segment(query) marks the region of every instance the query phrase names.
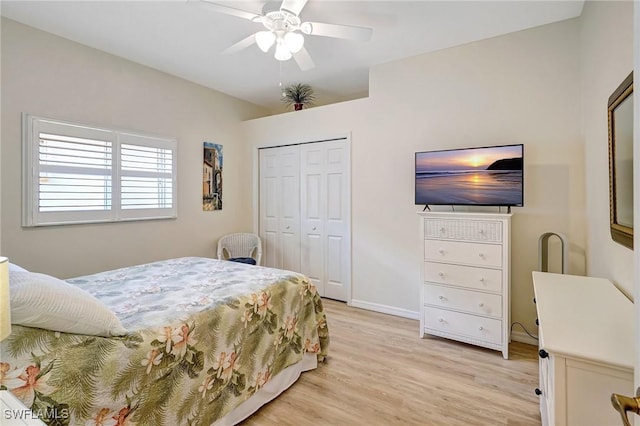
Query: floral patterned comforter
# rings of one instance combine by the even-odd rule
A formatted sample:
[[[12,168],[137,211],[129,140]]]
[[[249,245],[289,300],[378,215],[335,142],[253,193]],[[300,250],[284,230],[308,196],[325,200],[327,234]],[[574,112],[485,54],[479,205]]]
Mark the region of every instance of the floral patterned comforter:
[[[315,354],[321,362],[327,354],[329,336],[321,301],[314,286],[303,276],[292,272],[219,260],[192,257],[163,261],[86,276],[68,281],[92,293],[111,308],[130,332],[126,336],[109,338],[71,334],[14,325],[11,336],[0,345],[0,389],[9,389],[49,425],[208,425],[225,415],[256,392],[283,369],[302,360],[305,353]]]

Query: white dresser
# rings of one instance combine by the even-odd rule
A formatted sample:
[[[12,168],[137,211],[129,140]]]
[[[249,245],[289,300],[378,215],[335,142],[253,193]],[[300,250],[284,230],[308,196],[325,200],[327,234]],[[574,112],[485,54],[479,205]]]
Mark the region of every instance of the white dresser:
[[[421,293],[420,335],[431,334],[501,351],[507,360],[510,325],[510,230],[511,214],[425,212],[420,214],[421,229],[420,233],[424,248]]]
[[[579,425],[584,426],[618,426],[622,424],[619,414],[610,403],[611,394],[634,395],[633,385],[634,345],[634,305],[607,279],[538,272],[532,272],[538,317],[540,386],[535,392],[539,394],[542,425],[547,426]]]

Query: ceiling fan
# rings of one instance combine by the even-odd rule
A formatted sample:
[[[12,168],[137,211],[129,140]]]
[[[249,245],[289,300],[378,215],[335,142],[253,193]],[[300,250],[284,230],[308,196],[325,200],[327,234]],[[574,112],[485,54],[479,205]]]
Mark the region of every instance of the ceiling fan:
[[[293,57],[302,71],[312,69],[315,65],[304,45],[304,36],[308,35],[332,37],[360,41],[369,41],[372,35],[372,29],[368,28],[317,22],[304,22],[300,19],[299,14],[306,4],[308,0],[283,0],[278,8],[273,2],[264,4],[262,15],[226,6],[207,0],[200,0],[212,10],[263,24],[265,29],[257,32],[234,44],[222,52],[225,54],[234,53],[255,44],[266,54],[275,44],[274,57],[280,61],[286,61]]]

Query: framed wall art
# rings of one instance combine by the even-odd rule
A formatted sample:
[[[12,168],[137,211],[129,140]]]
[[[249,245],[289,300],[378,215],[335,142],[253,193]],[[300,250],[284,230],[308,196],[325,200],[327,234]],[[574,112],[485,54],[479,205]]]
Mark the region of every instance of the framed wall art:
[[[208,142],[204,142],[203,167],[203,210],[206,211],[222,210],[222,190],[223,182],[222,178],[223,162],[223,145]]]

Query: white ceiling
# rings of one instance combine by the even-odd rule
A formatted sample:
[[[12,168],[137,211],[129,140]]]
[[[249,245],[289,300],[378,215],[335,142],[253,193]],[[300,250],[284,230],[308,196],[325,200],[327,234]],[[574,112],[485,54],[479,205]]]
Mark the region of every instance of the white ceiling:
[[[2,15],[14,20],[165,72],[265,107],[273,111],[281,110],[279,83],[288,84],[298,82],[311,84],[317,92],[317,105],[364,97],[368,94],[368,71],[371,66],[579,16],[584,2],[553,0],[507,1],[343,1],[309,0],[300,14],[301,20],[369,27],[373,29],[372,41],[362,42],[315,36],[305,36],[305,46],[317,66],[303,73],[292,59],[283,63],[274,59],[272,53],[263,53],[255,45],[231,55],[219,54],[226,48],[262,28],[261,24],[212,11],[198,0],[140,1],[3,1],[0,6]],[[217,3],[260,14],[264,2],[235,0]]]

